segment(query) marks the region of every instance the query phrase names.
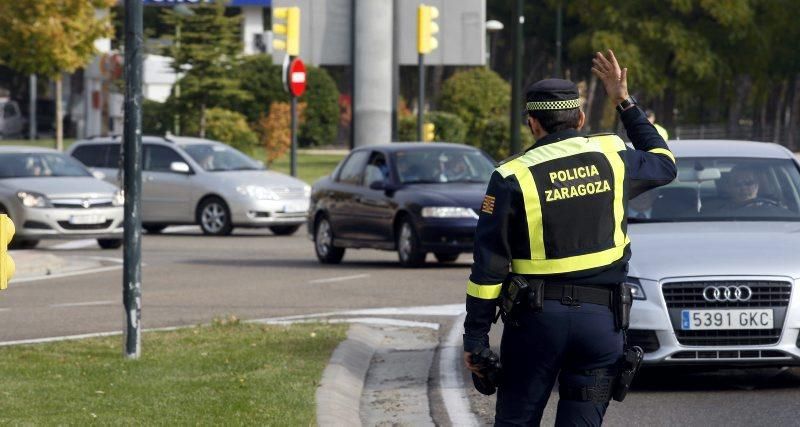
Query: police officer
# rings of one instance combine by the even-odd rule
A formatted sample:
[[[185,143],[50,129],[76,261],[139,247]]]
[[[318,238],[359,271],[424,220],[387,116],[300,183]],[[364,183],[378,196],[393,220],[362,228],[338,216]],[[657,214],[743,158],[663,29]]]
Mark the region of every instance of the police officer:
[[[465,366],[474,373],[482,372],[472,358],[489,346],[488,334],[504,282],[510,274],[520,275],[528,281],[540,283],[543,300],[540,310],[523,309],[513,324],[505,323],[501,345],[502,379],[498,387],[495,425],[538,425],[556,379],[560,385],[556,425],[600,425],[609,402],[610,374],[623,353],[623,335],[616,323],[612,310],[614,291],[625,281],[630,251],[626,220],[627,200],[649,189],[672,182],[676,175],[675,160],[667,145],[627,91],[627,69],[621,69],[611,50],[605,55],[598,52],[593,61],[593,72],[603,83],[635,149],[628,149],[620,138],[611,134],[583,136],[578,132],[586,122],[575,83],[559,79],[546,79],[530,85],[526,93],[528,124],[537,142],[532,147],[501,164],[492,174],[481,209],[476,235],[473,266],[467,289],[464,353]]]

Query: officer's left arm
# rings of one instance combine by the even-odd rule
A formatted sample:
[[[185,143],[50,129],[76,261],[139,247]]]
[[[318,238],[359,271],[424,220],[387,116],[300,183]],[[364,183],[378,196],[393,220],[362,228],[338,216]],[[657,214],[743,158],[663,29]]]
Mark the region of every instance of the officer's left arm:
[[[630,193],[629,197],[633,198],[645,191],[669,183],[675,179],[677,172],[675,158],[666,143],[657,130],[647,119],[643,111],[636,106],[624,110],[620,116],[629,138],[635,149],[633,150],[628,149],[624,154],[626,166],[626,171],[631,181]]]
[[[467,315],[465,322],[464,352],[476,352],[489,345],[488,334],[496,313],[496,301],[499,296],[502,284],[509,272],[510,251],[507,239],[508,227],[508,217],[510,213],[511,190],[507,182],[498,172],[493,172],[481,210],[474,241],[474,261],[471,274],[468,282],[466,303]]]

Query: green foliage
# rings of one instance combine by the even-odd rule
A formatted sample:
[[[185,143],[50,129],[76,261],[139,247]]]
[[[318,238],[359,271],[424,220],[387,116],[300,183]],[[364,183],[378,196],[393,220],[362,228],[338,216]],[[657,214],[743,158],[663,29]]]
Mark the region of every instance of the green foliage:
[[[175,40],[166,53],[173,58],[172,67],[177,74],[189,70],[179,83],[181,92],[180,97],[174,99],[177,109],[185,114],[193,110],[199,112],[199,135],[204,135],[204,116],[207,108],[230,105],[247,100],[252,96],[240,88],[240,81],[232,70],[236,69],[240,62],[239,58],[242,50],[242,43],[239,35],[240,17],[226,17],[224,1],[192,7],[194,14],[190,16],[182,15],[171,10],[165,12],[164,21],[176,28],[180,28],[180,38]]]
[[[496,73],[486,68],[480,67],[458,72],[446,80],[442,86],[439,104],[441,110],[456,114],[467,126],[471,130],[479,121],[501,115],[507,114],[510,103],[510,85]]]
[[[500,161],[510,156],[510,119],[507,117],[494,117],[477,121],[475,126],[470,132],[467,137],[467,144],[483,149],[485,151],[496,160]],[[524,126],[521,130],[521,146],[524,149],[533,145],[534,141],[529,129]]]
[[[465,142],[467,131],[465,123],[456,115],[451,113],[439,111],[433,111],[425,114],[425,121],[433,123],[435,127],[434,137],[434,141],[461,143]],[[417,134],[417,115],[407,115],[399,119],[398,128],[398,136],[400,141],[418,141]]]
[[[314,67],[307,67],[307,90],[297,101],[301,103],[306,103],[305,120],[299,128],[298,143],[302,146],[311,146],[328,145],[334,142],[338,131],[339,111],[338,101],[339,93],[334,81],[325,69]],[[227,108],[242,112],[251,124],[257,122],[261,116],[269,114],[269,106],[274,102],[289,102],[289,95],[284,91],[281,76],[281,67],[273,64],[270,55],[255,55],[245,59],[235,74],[241,79],[242,89],[251,94],[251,99],[233,104],[228,104]]]
[[[87,64],[96,52],[94,42],[99,38],[110,36],[113,30],[109,17],[97,17],[95,10],[111,7],[116,2],[112,0],[71,1],[57,0],[38,0],[33,2],[14,0],[0,0],[0,62],[23,74],[37,74],[53,79],[63,72],[71,72]]]
[[[142,105],[142,133],[145,135],[164,135],[167,131],[172,132],[173,128],[174,117],[169,108],[168,104],[150,100],[144,98]]]
[[[338,103],[339,93],[334,81],[326,70],[315,67],[307,67],[308,86],[306,92],[299,98],[299,102],[306,103],[305,120],[300,127],[298,141],[299,145],[305,147],[312,146],[329,145],[335,142],[338,130],[339,120],[339,107]]]
[[[251,130],[247,123],[246,117],[240,113],[219,108],[211,108],[207,112],[206,136],[211,139],[218,140],[246,153],[252,153],[253,149],[258,142],[257,134]]]

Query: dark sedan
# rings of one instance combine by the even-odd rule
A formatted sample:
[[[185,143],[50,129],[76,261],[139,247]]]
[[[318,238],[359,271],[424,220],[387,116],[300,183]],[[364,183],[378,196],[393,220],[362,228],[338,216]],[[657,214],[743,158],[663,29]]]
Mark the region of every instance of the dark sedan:
[[[309,237],[314,241],[317,256],[321,263],[337,263],[342,260],[346,248],[370,248],[397,251],[402,266],[415,267],[424,264],[427,252],[433,252],[438,262],[453,262],[461,252],[471,252],[478,213],[489,178],[495,166],[493,160],[479,149],[459,144],[437,143],[394,143],[354,149],[337,167],[331,175],[316,182],[312,189],[308,221]]]

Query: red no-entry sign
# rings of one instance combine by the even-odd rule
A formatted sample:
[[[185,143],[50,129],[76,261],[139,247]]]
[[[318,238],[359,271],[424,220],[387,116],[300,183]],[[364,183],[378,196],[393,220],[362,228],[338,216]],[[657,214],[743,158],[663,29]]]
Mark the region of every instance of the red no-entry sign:
[[[306,88],[306,69],[302,60],[298,58],[294,58],[289,65],[288,80],[288,84],[289,92],[295,97],[300,97],[304,92]]]

